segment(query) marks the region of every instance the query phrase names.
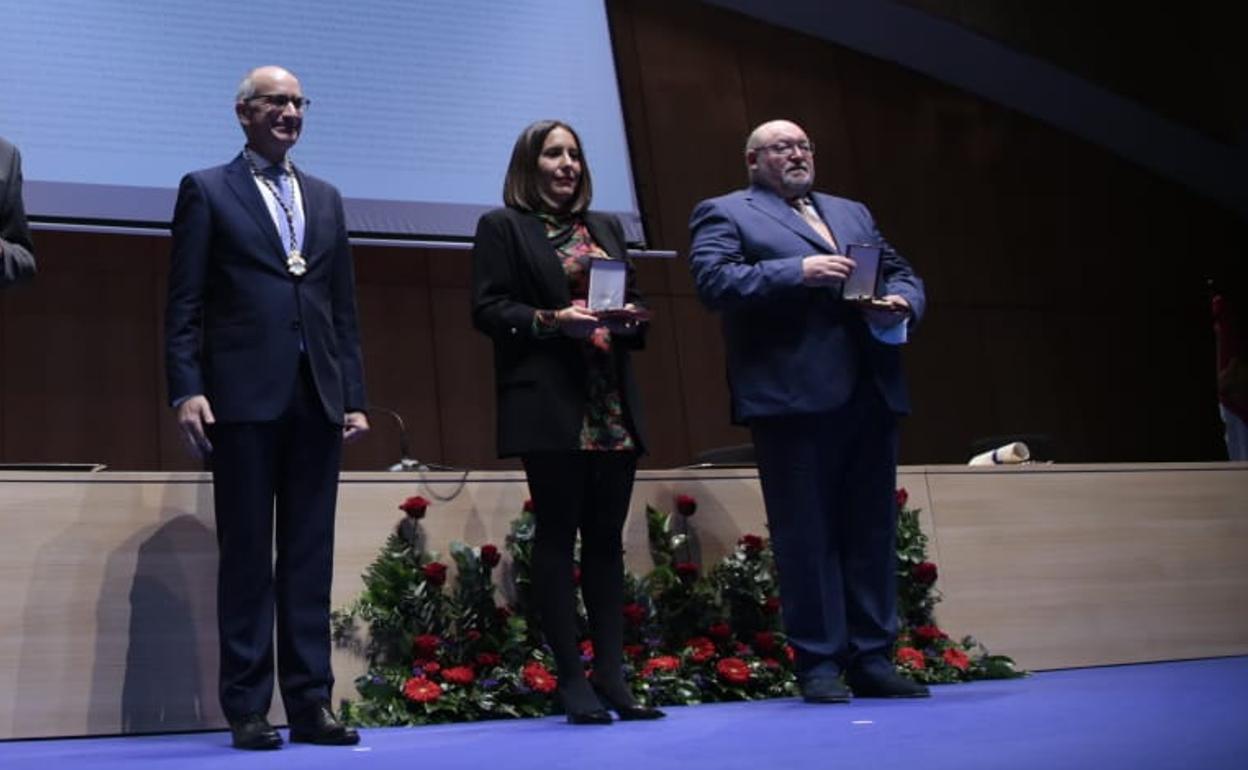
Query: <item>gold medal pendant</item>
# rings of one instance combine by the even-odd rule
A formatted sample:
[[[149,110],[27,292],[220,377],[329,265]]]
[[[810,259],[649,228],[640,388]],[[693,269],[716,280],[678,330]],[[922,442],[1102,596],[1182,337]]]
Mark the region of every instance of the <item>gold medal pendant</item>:
[[[307,264],[299,250],[291,250],[288,254],[286,262],[288,270],[293,276],[300,277],[306,273],[307,269]]]

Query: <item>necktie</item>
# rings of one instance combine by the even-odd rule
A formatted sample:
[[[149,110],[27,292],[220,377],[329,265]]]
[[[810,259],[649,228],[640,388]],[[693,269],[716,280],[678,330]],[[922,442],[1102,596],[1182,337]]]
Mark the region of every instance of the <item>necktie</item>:
[[[302,209],[298,206],[295,198],[290,175],[280,166],[271,164],[260,172],[272,182],[278,199],[277,223],[284,250],[302,250],[304,231],[304,217]],[[291,230],[293,225],[293,239]]]
[[[809,198],[803,197],[795,200],[792,204],[797,212],[809,226],[831,246],[834,252],[838,249],[837,244],[829,229],[820,217]]]

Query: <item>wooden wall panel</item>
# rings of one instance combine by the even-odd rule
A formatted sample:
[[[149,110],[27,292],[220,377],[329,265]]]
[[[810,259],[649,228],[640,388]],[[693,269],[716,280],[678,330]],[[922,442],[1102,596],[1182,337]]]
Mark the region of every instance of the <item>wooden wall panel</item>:
[[[4,368],[5,372],[3,456],[6,462],[105,462],[120,468],[154,468],[158,463],[155,441],[157,410],[153,408],[163,390],[152,353],[156,345],[156,319],[152,300],[154,284],[154,242],[147,239],[102,238],[65,233],[40,237],[38,282],[6,297]]]
[[[354,249],[361,337],[364,356],[366,385],[370,402],[398,412],[407,424],[412,452],[418,457],[440,456],[439,415],[435,383],[430,371],[433,358],[433,330],[427,255],[419,251],[401,248]],[[398,424],[386,413],[377,410],[369,419],[375,431],[347,450],[343,464],[350,469],[384,469],[399,459]]]

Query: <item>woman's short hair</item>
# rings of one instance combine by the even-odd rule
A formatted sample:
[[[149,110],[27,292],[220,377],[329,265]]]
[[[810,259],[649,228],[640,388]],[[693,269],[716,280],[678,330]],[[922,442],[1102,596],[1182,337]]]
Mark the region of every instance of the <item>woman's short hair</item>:
[[[520,134],[515,142],[503,185],[503,201],[506,206],[524,211],[537,211],[548,207],[541,196],[539,181],[538,161],[547,136],[556,128],[562,128],[571,134],[581,152],[581,172],[576,193],[569,205],[570,213],[581,213],[588,209],[592,196],[592,185],[590,172],[580,137],[569,124],[556,120],[540,120],[529,125]]]

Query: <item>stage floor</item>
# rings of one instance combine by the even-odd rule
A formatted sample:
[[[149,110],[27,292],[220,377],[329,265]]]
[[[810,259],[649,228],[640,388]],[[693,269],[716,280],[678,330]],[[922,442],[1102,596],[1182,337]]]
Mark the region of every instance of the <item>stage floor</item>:
[[[359,747],[335,748],[288,745],[278,752],[252,753],[230,750],[226,732],[111,738],[0,742],[0,768],[7,770],[101,768],[328,768],[486,770],[582,768],[631,770],[869,768],[873,770],[1017,770],[1067,768],[1218,770],[1244,767],[1248,751],[1248,657],[1229,658],[1044,672],[1025,679],[936,687],[932,699],[909,701],[860,701],[847,705],[806,705],[794,699],[672,708],[666,720],[649,723],[618,723],[608,727],[571,727],[558,718],[367,730]]]

